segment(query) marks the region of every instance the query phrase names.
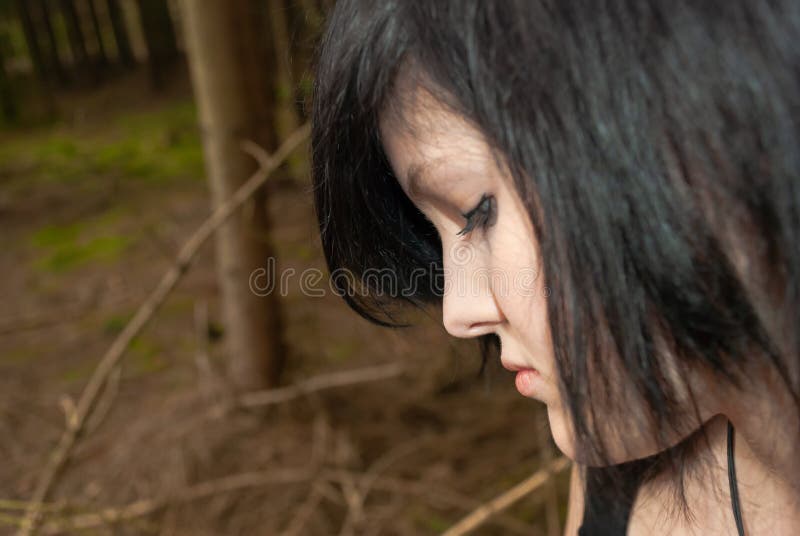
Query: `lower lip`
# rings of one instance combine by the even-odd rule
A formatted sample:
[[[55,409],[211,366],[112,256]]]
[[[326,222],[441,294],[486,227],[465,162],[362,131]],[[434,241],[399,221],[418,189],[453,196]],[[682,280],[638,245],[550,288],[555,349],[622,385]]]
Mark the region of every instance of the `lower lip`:
[[[536,395],[540,393],[540,385],[541,377],[539,372],[535,369],[525,369],[517,372],[515,380],[516,389],[524,396],[534,398],[540,398]]]

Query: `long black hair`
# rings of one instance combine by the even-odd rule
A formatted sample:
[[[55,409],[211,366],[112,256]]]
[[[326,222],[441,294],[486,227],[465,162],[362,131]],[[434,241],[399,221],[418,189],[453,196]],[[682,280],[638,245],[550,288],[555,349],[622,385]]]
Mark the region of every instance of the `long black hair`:
[[[800,3],[793,0],[501,0],[338,0],[319,50],[314,91],[312,144],[315,199],[324,250],[331,271],[345,270],[356,278],[337,278],[343,296],[358,313],[378,323],[394,325],[397,300],[421,306],[442,299],[435,283],[443,252],[436,232],[402,192],[382,148],[378,126],[381,115],[401,105],[397,73],[415,73],[412,80],[476,127],[505,161],[534,226],[550,296],[548,311],[562,393],[572,418],[582,459],[608,461],[607,437],[624,437],[624,429],[634,426],[653,431],[661,442],[685,425],[688,406],[673,378],[699,366],[735,387],[753,362],[777,371],[792,399],[798,404],[800,333],[800,43]],[[417,275],[414,295],[389,296],[370,284],[354,289],[361,273],[389,269],[402,287]]]

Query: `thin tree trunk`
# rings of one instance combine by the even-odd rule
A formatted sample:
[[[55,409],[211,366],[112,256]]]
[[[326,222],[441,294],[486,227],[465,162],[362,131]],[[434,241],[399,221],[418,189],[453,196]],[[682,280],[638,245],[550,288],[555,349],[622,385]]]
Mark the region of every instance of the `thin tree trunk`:
[[[168,74],[173,66],[178,56],[178,52],[174,26],[171,17],[167,0],[139,0],[138,4],[142,28],[148,53],[148,61],[151,77],[151,84],[154,89],[162,89],[166,83]]]
[[[64,68],[59,49],[58,43],[52,23],[50,10],[46,4],[46,0],[38,0],[37,5],[42,24],[44,27],[44,34],[46,39],[47,57],[47,63],[51,71],[52,78],[56,81],[59,86],[64,87],[68,81],[68,77]],[[27,0],[19,0],[22,2],[27,2]]]
[[[79,73],[81,79],[90,73],[89,57],[81,24],[80,17],[77,11],[73,0],[61,0],[61,8],[64,17],[75,67]]]
[[[95,4],[95,0],[87,0],[93,27],[97,43],[98,48],[99,62],[102,67],[106,67],[108,64],[108,57],[104,43],[102,33],[102,29]]]
[[[252,139],[270,151],[277,145],[273,130],[272,103],[269,99],[268,58],[264,51],[264,38],[257,6],[251,0],[183,0],[182,7],[191,75],[199,110],[207,172],[214,206],[221,204],[255,168],[255,163],[241,151],[240,142],[244,139]],[[259,298],[250,287],[250,278],[254,270],[266,267],[272,251],[269,240],[270,228],[266,210],[265,193],[263,188],[250,210],[241,211],[216,233],[216,258],[226,325],[225,329],[229,355],[229,376],[239,389],[255,389],[277,385],[284,362],[281,319],[277,292]]]
[[[15,123],[18,117],[18,111],[17,102],[9,79],[5,67],[5,43],[0,39],[0,110],[3,118],[6,123]]]
[[[310,102],[313,77],[311,73],[311,66],[316,44],[319,40],[324,24],[324,15],[315,0],[299,0],[290,3],[290,15],[291,47],[292,70],[294,83],[296,110],[301,122],[308,120],[308,109]]]
[[[52,72],[47,69],[47,62],[41,46],[35,13],[30,3],[25,0],[18,0],[17,7],[32,62],[37,76],[40,81],[41,96],[45,113],[50,118],[54,118],[56,111],[51,86],[51,75],[61,73],[58,71]],[[18,104],[3,64],[2,83],[4,116],[10,121],[16,120],[19,114]],[[40,12],[40,18],[46,19],[46,13]]]
[[[123,14],[118,0],[107,0],[108,11],[116,43],[118,57],[122,65],[129,68],[136,64]]]
[[[289,27],[288,6],[284,0],[268,0],[268,10],[269,28],[272,38],[272,52],[274,56],[274,80],[273,84],[275,97],[275,129],[278,136],[283,139],[296,129],[300,123],[297,111],[295,106],[296,88],[292,71],[292,48],[289,36]],[[292,176],[297,178],[307,176],[307,159],[298,153],[289,158],[287,165]]]
[[[35,71],[42,84],[46,86],[50,83],[46,64],[42,50],[34,18],[30,8],[31,6],[29,0],[17,0],[17,4],[18,12],[27,44],[29,55]]]
[[[291,47],[288,32],[287,6],[283,0],[268,0],[268,18],[270,22],[270,30],[275,58],[274,83],[276,99],[275,115],[276,119],[276,130],[279,136],[284,137],[297,128],[299,121],[294,109],[294,89],[291,62]]]

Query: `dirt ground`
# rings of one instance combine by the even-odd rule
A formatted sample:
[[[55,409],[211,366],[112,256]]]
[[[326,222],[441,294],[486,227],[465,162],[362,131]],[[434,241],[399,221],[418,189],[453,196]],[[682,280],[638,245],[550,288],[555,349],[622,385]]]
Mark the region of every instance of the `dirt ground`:
[[[209,244],[145,331],[134,341],[85,436],[81,438],[46,507],[45,532],[77,534],[239,535],[438,534],[478,506],[534,473],[553,452],[542,405],[520,396],[513,388],[513,376],[493,363],[482,378],[476,377],[480,362],[474,342],[450,340],[435,317],[409,329],[389,330],[370,325],[349,310],[337,296],[308,297],[294,284],[282,299],[288,352],[287,385],[321,374],[395,362],[406,364],[405,373],[389,379],[323,390],[257,411],[212,411],[220,405],[219,376],[203,373],[199,356],[208,355],[214,371],[224,370],[224,345],[212,251]],[[106,348],[170,264],[179,246],[209,212],[189,84],[180,79],[164,95],[152,96],[141,72],[94,92],[60,97],[63,119],[55,125],[0,133],[0,530],[11,534],[38,476],[65,426],[65,416]],[[269,202],[280,269],[323,268],[307,179],[277,183]],[[546,512],[557,501],[559,518],[563,520],[568,475],[562,474],[550,485],[527,496],[477,529],[476,534],[547,534]],[[155,501],[149,513],[118,520],[97,518],[89,528],[69,527],[68,520],[137,502]],[[210,324],[197,327],[197,314],[207,309]]]

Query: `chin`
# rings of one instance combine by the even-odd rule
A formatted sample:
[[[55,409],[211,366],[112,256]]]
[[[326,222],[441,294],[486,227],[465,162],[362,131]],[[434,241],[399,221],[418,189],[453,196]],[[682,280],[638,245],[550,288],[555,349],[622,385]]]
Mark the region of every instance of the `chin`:
[[[597,460],[588,459],[583,455],[579,454],[574,436],[573,429],[565,411],[560,408],[552,408],[548,405],[548,414],[551,432],[555,443],[564,456],[581,465],[589,467],[600,467],[609,465],[609,462],[604,463]],[[616,452],[611,452],[611,465],[628,461],[633,458],[620,453]]]

